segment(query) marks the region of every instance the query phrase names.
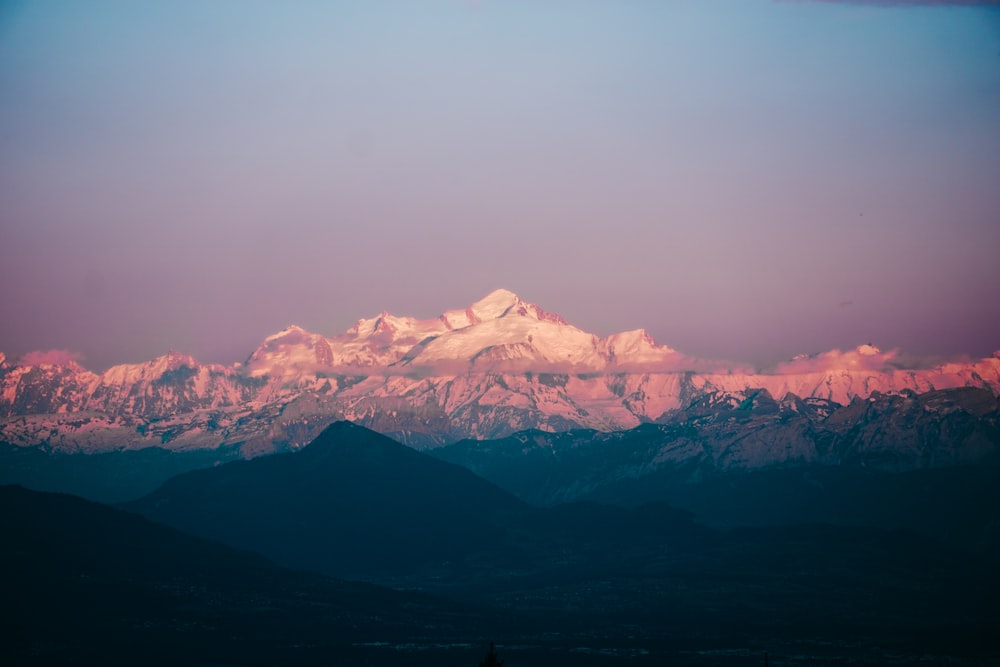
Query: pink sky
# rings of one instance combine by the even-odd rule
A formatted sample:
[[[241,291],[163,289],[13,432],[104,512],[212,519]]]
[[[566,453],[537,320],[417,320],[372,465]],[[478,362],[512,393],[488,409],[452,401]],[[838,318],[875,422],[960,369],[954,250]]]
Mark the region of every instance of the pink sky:
[[[867,343],[920,355],[987,355],[1000,346],[1000,122],[1000,15],[995,7],[879,7],[827,2],[515,3],[349,3],[312,6],[176,3],[153,7],[99,1],[71,7],[21,4],[0,11],[0,350],[13,357],[38,349],[72,350],[90,368],[143,360],[176,348],[205,361],[242,361],[268,335],[292,323],[332,336],[380,310],[429,318],[504,287],[598,335],[644,327],[659,341],[693,357],[770,364],[804,354]]]

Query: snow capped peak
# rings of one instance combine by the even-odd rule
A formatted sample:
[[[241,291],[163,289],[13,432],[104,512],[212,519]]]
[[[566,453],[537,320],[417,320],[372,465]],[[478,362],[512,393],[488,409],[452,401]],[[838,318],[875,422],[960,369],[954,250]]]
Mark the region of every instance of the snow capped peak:
[[[864,344],[857,347],[856,350],[858,353],[864,356],[875,356],[881,354],[881,350],[877,347],[869,343],[870,344]]]
[[[641,328],[610,335],[602,341],[601,345],[609,361],[618,365],[627,364],[656,364],[671,361],[676,361],[677,354],[675,350],[665,345],[658,345],[649,333]]]
[[[371,318],[359,319],[352,328],[348,330],[347,334],[361,338],[365,338],[378,335],[389,336],[398,333],[406,333],[415,328],[419,327],[420,322],[411,317],[398,317],[391,314],[384,310],[379,314]]]
[[[472,305],[467,312],[471,314],[473,322],[477,322],[514,316],[531,318],[535,320],[549,322],[561,325],[569,325],[564,319],[556,314],[548,312],[536,305],[523,301],[520,297],[506,289],[498,289]]]
[[[264,341],[246,361],[246,365],[251,368],[251,375],[269,374],[278,377],[287,376],[293,369],[325,367],[333,364],[332,350],[323,336],[309,331],[297,325],[290,325],[281,331],[268,337]]]
[[[525,305],[517,295],[510,291],[505,289],[497,289],[471,305],[469,309],[476,317],[479,321],[493,319],[497,319],[503,316],[513,307],[519,305]]]
[[[170,349],[167,353],[156,358],[146,364],[139,364],[138,366],[147,366],[152,370],[156,372],[161,373],[183,367],[197,368],[199,365],[198,361],[192,356]]]
[[[651,335],[643,328],[613,334],[607,338],[612,341],[619,345],[636,346],[655,346],[656,344]]]
[[[291,324],[280,331],[265,338],[265,343],[282,339],[291,338],[296,338],[306,336],[311,336],[312,334],[299,325]]]
[[[0,352],[0,368],[2,368],[6,366],[6,355],[2,352]]]
[[[447,330],[454,330],[507,317],[526,317],[540,321],[545,321],[564,325],[568,324],[564,319],[555,314],[549,313],[536,305],[523,301],[517,294],[505,289],[499,289],[493,291],[464,310],[448,310],[438,318]]]
[[[138,363],[123,364],[112,366],[100,376],[100,380],[103,385],[123,386],[130,384],[148,382],[162,378],[167,374],[182,368],[195,370],[202,367],[193,356],[184,354],[170,349],[167,353],[149,361]]]

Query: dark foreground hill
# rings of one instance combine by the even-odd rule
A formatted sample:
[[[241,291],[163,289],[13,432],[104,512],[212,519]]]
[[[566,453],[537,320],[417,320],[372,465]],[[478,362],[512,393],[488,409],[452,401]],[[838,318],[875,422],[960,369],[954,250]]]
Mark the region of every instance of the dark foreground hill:
[[[274,455],[191,472],[175,477],[151,494],[124,507],[187,532],[265,554],[283,564],[346,577],[389,576],[437,567],[440,576],[452,576],[471,566],[507,567],[517,555],[502,538],[498,518],[528,510],[524,503],[459,466],[435,460],[379,434],[347,422],[334,423],[315,440],[299,452]]]
[[[71,496],[30,491],[20,487],[0,486],[0,529],[5,545],[0,551],[0,583],[2,587],[0,663],[11,665],[227,664],[232,665],[296,664],[363,664],[379,657],[364,645],[485,637],[481,612],[419,594],[393,591],[368,584],[339,581],[309,573],[285,570],[258,556],[192,537],[128,513]],[[487,625],[493,630],[499,624],[492,618]]]
[[[501,611],[499,618],[518,619],[525,624],[515,635],[521,646],[553,645],[655,662],[671,655],[671,664],[758,664],[748,658],[769,650],[806,664],[907,664],[924,655],[958,664],[999,656],[990,639],[1000,620],[994,601],[1000,591],[990,562],[907,531],[816,524],[716,531],[693,522],[688,514],[659,503],[627,508],[580,502],[546,509],[529,507],[467,471],[420,454],[361,427],[337,423],[301,452],[234,463],[183,475],[130,507],[171,525],[266,554],[282,563],[404,587],[437,591]],[[710,653],[738,649],[749,653]]]

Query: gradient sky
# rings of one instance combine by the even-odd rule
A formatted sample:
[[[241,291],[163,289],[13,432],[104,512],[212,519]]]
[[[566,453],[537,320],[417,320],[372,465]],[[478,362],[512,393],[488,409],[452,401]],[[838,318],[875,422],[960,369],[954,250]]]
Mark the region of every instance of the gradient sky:
[[[0,350],[13,357],[47,347],[77,351],[88,368],[145,360],[173,348],[207,361],[243,361],[264,337],[293,322],[331,336],[378,311],[430,318],[502,286],[598,335],[644,326],[657,340],[689,354],[766,365],[793,356],[868,342],[921,355],[987,355],[1000,346],[1000,9],[987,3],[633,1],[137,2],[89,1],[0,3]]]

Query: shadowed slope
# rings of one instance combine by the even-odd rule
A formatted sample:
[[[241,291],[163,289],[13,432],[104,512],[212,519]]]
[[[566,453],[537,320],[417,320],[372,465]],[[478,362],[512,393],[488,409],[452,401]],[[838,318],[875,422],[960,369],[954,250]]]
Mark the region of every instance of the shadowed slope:
[[[528,507],[510,495],[459,466],[438,461],[376,433],[346,422],[337,422],[326,429],[314,442],[299,452],[237,462],[180,475],[147,497],[126,506],[151,518],[195,534],[269,555],[284,564],[345,576],[376,573],[388,575],[421,567],[441,567],[444,573],[463,568],[462,560],[490,559],[498,563],[514,554],[496,547],[501,540],[493,519],[499,515],[523,511]]]
[[[476,614],[443,612],[444,604],[419,594],[396,592],[366,584],[337,581],[309,573],[283,570],[261,557],[189,536],[134,515],[68,495],[34,492],[13,485],[0,487],[0,531],[6,544],[0,551],[0,578],[4,599],[0,614],[4,639],[0,648],[0,661],[9,664],[197,664],[214,662],[232,664],[326,664],[332,655],[350,654],[356,642],[402,640],[417,627],[425,637],[435,627],[445,634],[476,625]]]

